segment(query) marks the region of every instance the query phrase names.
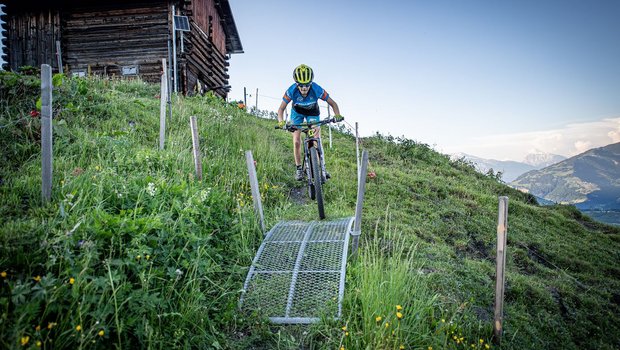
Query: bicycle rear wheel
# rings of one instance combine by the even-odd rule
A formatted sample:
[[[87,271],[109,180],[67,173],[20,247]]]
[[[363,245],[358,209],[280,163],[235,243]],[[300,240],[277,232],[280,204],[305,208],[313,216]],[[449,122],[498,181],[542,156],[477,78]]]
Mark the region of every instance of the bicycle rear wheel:
[[[325,218],[324,206],[322,192],[322,181],[321,166],[319,160],[317,149],[313,146],[310,151],[311,153],[311,162],[313,179],[314,189],[316,199],[318,208],[319,217],[321,220]]]

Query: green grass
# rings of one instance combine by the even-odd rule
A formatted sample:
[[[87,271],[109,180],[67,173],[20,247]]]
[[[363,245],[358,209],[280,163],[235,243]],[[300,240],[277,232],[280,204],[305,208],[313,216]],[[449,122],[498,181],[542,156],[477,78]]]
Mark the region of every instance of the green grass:
[[[445,349],[497,348],[508,349],[615,349],[620,343],[620,229],[599,224],[569,206],[537,207],[532,197],[501,184],[491,175],[481,175],[466,163],[452,160],[413,140],[379,135],[362,139],[362,147],[370,152],[370,170],[378,175],[367,183],[359,253],[349,260],[342,318],[305,326],[275,326],[256,310],[239,311],[237,305],[245,277],[262,237],[252,204],[244,153],[253,150],[268,228],[281,220],[317,218],[315,202],[291,199],[291,190],[302,185],[294,180],[290,134],[273,129],[274,121],[257,118],[213,96],[175,97],[164,151],[159,151],[159,87],[140,82],[66,78],[54,91],[54,175],[51,202],[41,200],[40,122],[31,115],[40,93],[38,77],[0,73],[0,307],[0,347],[10,349],[37,348],[104,348],[340,349]],[[334,132],[332,149],[327,149],[327,167],[333,177],[324,187],[327,219],[354,216],[356,195],[355,139],[348,133]],[[509,205],[504,336],[500,345],[492,344],[497,196],[509,196]],[[195,179],[188,119],[197,116],[203,162],[203,182]]]

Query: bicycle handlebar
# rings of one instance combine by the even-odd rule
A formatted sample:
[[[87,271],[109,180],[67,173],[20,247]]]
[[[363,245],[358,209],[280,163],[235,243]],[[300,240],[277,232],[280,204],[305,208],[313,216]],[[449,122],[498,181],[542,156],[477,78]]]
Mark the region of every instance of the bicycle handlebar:
[[[303,132],[307,131],[313,127],[315,126],[319,126],[331,123],[336,123],[341,121],[345,119],[344,118],[338,121],[334,118],[330,118],[322,120],[321,120],[317,122],[313,122],[298,124],[287,124],[283,127],[277,126],[275,126],[275,129],[281,129],[286,130],[292,132],[299,130]]]

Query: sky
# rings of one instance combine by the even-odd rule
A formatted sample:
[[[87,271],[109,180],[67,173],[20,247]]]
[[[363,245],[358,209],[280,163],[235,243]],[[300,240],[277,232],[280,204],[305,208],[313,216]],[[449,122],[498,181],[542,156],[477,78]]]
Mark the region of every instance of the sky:
[[[370,136],[378,132],[384,135],[401,136],[427,144],[443,154],[465,153],[484,158],[521,161],[528,153],[545,152],[570,157],[586,150],[620,141],[620,0],[413,0],[405,1],[335,0],[295,1],[265,0],[229,0],[244,52],[230,56],[230,100],[243,99],[246,87],[248,107],[255,107],[258,88],[258,109],[276,111],[286,88],[293,84],[292,71],[302,62],[313,68],[316,82],[323,87],[338,104],[348,126],[353,127],[358,123],[360,136]],[[323,104],[322,117],[326,117],[327,105]]]

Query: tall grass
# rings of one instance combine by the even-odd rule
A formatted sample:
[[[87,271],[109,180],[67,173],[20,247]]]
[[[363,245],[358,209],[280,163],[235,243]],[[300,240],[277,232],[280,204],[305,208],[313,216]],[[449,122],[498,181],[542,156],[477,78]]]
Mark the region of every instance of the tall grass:
[[[345,337],[344,345],[348,348],[361,349],[398,349],[402,346],[414,344],[418,346],[432,346],[432,329],[436,319],[435,313],[438,308],[438,298],[427,287],[423,270],[423,262],[416,258],[420,253],[415,245],[400,237],[399,232],[388,229],[385,236],[380,237],[377,229],[371,238],[366,240],[365,249],[359,251],[359,256],[353,264],[350,274],[352,276],[350,287],[353,292],[349,298],[350,310],[355,310],[355,314],[349,314],[346,326],[349,335]]]

